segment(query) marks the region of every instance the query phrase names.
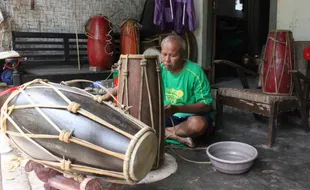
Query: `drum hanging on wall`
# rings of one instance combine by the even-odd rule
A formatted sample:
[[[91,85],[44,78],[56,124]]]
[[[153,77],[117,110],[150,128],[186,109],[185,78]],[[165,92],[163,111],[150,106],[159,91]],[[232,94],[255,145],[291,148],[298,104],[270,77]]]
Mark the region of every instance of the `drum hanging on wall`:
[[[92,18],[90,22],[89,28],[89,32],[85,34],[89,37],[88,38],[87,53],[89,62],[92,67],[98,67],[101,69],[109,69],[111,66],[113,60],[114,50],[114,46],[113,35],[114,35],[112,27],[112,23],[108,20],[106,16],[98,15]]]
[[[120,39],[121,45],[120,50],[121,48],[121,54],[139,54],[139,44],[140,42],[139,31],[141,27],[139,23],[132,19],[129,19],[122,22],[121,27]]]
[[[274,31],[270,31],[267,40],[265,52],[264,57],[263,74],[262,81],[262,87],[263,93],[269,94],[282,95],[291,95],[293,90],[293,86],[292,75],[289,71],[295,69],[294,50],[294,41],[293,36],[291,31],[285,30],[276,30]]]
[[[83,176],[91,175],[113,178],[114,182],[119,183],[135,183],[144,178],[151,169],[155,160],[157,151],[157,141],[154,130],[140,121],[125,113],[114,106],[101,101],[99,95],[92,95],[80,89],[48,82],[41,80],[34,80],[21,86],[19,90],[13,91],[4,104],[1,110],[1,131],[8,136],[13,144],[23,152],[29,156],[35,161],[70,176],[76,173]]]
[[[153,55],[121,55],[120,57],[118,92],[117,90],[118,97],[118,101],[123,105],[130,107],[129,114],[143,122],[155,130],[158,140],[158,147],[157,157],[154,163],[154,169],[158,169],[164,161],[164,147],[165,139],[164,132],[165,124],[163,104],[162,87],[159,62],[157,60],[157,56]]]

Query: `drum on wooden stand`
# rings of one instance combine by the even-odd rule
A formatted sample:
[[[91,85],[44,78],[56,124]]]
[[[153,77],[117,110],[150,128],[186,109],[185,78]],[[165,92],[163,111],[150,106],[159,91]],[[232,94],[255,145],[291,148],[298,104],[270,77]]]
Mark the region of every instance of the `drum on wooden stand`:
[[[140,38],[139,31],[141,27],[141,26],[139,23],[132,19],[128,19],[124,21],[123,21],[121,25],[120,39],[121,47],[120,45],[121,53],[122,54],[139,54],[139,48]]]
[[[294,49],[294,41],[293,36],[291,31],[285,30],[276,30],[269,33],[267,40],[266,47],[264,57],[263,73],[262,82],[262,87],[263,93],[269,94],[282,95],[291,95],[293,91],[293,86],[292,75],[289,70],[295,70]]]
[[[62,173],[77,179],[83,179],[83,176],[107,177],[115,183],[126,183],[133,184],[143,179],[152,168],[157,152],[157,141],[154,130],[140,121],[116,107],[102,101],[102,96],[90,94],[83,90],[58,84],[52,83],[42,80],[36,80],[23,84],[19,89],[12,92],[2,107],[1,112],[1,131],[8,136],[14,145],[36,162],[40,163]]]
[[[162,91],[162,86],[160,70],[160,64],[157,60],[157,56],[151,55],[121,55],[120,58],[119,63],[118,100],[120,103],[129,107],[129,114],[155,129],[158,140],[158,151],[156,160],[153,168],[156,169],[160,167],[164,160],[164,144],[165,140],[164,127],[165,124],[164,119],[164,115]]]

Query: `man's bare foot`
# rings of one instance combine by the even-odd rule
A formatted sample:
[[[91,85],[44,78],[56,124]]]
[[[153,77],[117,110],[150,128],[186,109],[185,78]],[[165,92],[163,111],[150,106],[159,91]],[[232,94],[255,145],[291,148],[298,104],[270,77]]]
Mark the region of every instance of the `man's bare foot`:
[[[194,143],[192,138],[190,137],[182,138],[184,137],[177,137],[179,138],[177,140],[181,143],[183,143],[187,145],[187,146],[192,148],[195,147],[195,143]]]

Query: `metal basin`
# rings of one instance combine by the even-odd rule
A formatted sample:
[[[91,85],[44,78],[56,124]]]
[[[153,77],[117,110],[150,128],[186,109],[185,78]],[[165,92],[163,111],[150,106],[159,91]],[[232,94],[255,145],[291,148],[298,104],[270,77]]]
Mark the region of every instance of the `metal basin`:
[[[222,142],[214,143],[207,148],[206,152],[214,168],[221,172],[228,174],[240,174],[245,172],[249,170],[252,165],[258,154],[257,150],[252,146],[244,143],[231,141],[226,141]]]

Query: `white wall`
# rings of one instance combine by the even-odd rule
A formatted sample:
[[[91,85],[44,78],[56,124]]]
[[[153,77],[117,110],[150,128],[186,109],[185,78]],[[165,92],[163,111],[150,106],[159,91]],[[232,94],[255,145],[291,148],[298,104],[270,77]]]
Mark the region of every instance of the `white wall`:
[[[310,0],[278,0],[277,9],[277,29],[285,29],[290,30],[293,32],[294,40],[297,41],[309,41],[310,39]]]

